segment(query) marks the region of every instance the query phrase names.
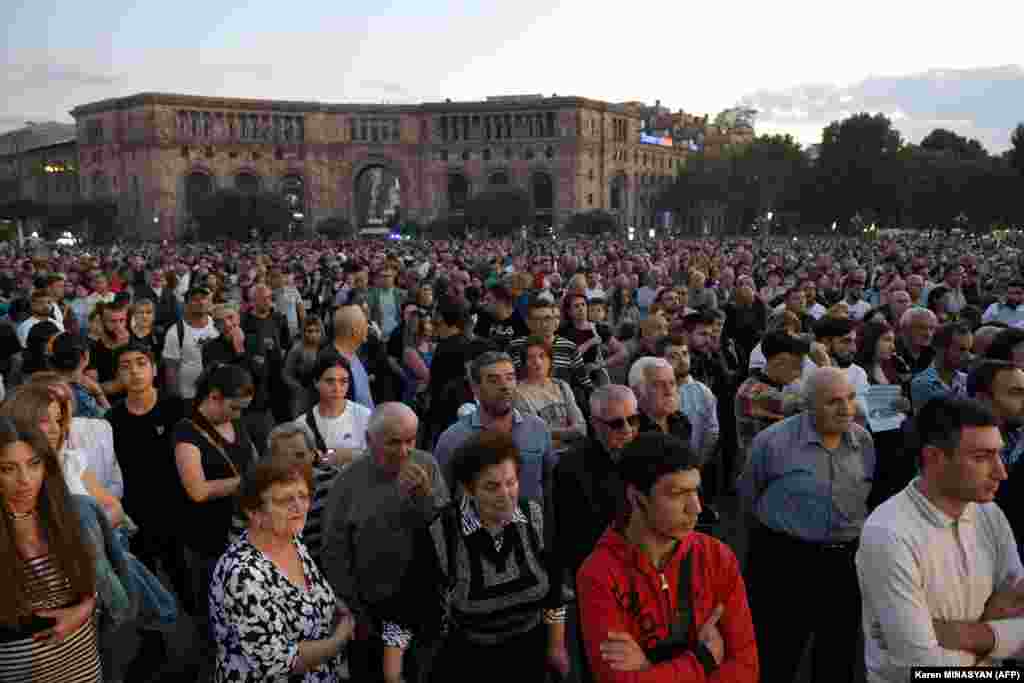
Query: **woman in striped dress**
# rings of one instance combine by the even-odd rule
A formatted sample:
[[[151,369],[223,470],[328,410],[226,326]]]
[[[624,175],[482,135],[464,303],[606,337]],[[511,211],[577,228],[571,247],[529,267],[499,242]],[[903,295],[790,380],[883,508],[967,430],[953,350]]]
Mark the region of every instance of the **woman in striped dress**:
[[[79,523],[56,455],[40,431],[19,431],[9,418],[0,418],[0,499],[5,517],[0,532],[0,580],[4,586],[0,593],[0,683],[100,683],[102,679],[94,615],[96,588],[94,560],[79,534]]]

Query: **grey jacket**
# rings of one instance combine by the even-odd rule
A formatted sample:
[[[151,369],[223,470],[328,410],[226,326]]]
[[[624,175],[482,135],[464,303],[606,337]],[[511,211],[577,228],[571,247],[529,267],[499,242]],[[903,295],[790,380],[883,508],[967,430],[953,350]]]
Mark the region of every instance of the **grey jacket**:
[[[449,502],[449,491],[439,468],[431,453],[414,449],[409,457],[430,472],[433,494],[430,498],[407,498],[400,493],[396,481],[380,469],[371,453],[355,462],[337,477],[330,491],[324,511],[321,559],[323,572],[336,593],[357,616],[373,616],[374,607],[397,593],[411,555],[415,535],[433,519],[437,510]]]

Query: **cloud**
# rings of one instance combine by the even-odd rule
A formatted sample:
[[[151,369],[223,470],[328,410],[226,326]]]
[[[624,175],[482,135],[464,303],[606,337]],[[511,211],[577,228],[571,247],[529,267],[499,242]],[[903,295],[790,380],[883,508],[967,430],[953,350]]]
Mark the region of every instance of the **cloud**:
[[[400,83],[382,80],[364,80],[359,84],[362,89],[403,96],[407,96],[411,93]]]
[[[1010,133],[1022,116],[1024,105],[1024,67],[1011,65],[999,67],[968,69],[936,69],[922,73],[901,76],[871,77],[848,87],[814,84],[775,91],[758,91],[741,99],[739,104],[759,109],[758,127],[775,131],[791,129],[806,145],[820,142],[821,129],[856,112],[884,113],[907,140],[916,143],[936,127],[947,128],[967,137],[977,138],[992,152],[1001,152],[1009,147]]]
[[[55,86],[64,88],[78,86],[108,86],[117,82],[118,77],[114,75],[87,71],[74,66],[55,63],[47,63],[25,64],[16,63],[4,65],[5,71],[3,79],[7,84],[24,88],[31,88]]]

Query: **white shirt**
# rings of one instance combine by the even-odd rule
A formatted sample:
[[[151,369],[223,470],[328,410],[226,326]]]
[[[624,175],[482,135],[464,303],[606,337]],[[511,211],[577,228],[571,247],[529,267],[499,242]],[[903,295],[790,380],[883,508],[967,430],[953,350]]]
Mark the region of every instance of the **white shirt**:
[[[219,333],[214,324],[213,319],[208,317],[206,325],[201,328],[196,328],[183,320],[183,331],[182,344],[179,346],[178,328],[176,324],[169,327],[165,336],[163,358],[180,362],[177,379],[179,392],[182,397],[188,399],[194,398],[196,394],[196,381],[202,373],[203,368],[201,348],[203,344],[212,339],[219,337]]]
[[[767,360],[761,348],[761,343],[759,343],[752,349],[748,363],[748,370],[752,371],[758,369],[763,369],[767,364]],[[807,357],[805,356],[803,362],[803,368],[802,373],[805,375],[817,368],[817,365]]]
[[[349,400],[344,411],[341,416],[328,418],[321,415],[318,404],[311,411],[315,423],[328,449],[353,449],[361,451],[366,449],[366,433],[371,413],[369,409],[362,405]],[[306,425],[306,414],[302,414],[294,421],[298,424]]]
[[[62,466],[64,478],[69,490],[72,495],[77,495],[90,496],[81,479],[87,468],[80,453],[70,448],[65,447],[61,454]]]
[[[190,288],[191,280],[191,272],[187,271],[183,274],[178,272],[178,280],[174,292],[179,301],[184,301],[184,298]]]
[[[55,303],[51,304],[50,313],[50,318],[55,321],[58,326],[62,331],[65,329],[63,312],[60,306]]]
[[[1005,515],[995,503],[969,503],[959,519],[953,519],[933,505],[918,489],[919,477],[869,515],[863,528],[856,564],[862,596],[868,683],[902,683],[908,680],[910,666],[959,666],[992,665],[988,658],[979,662],[973,653],[944,649],[938,643],[932,619],[978,622],[991,595],[1024,577],[1024,572],[1014,537]],[[995,634],[996,645],[989,659],[998,660],[1018,655],[1024,645],[1024,617],[987,622]]]
[[[122,472],[115,454],[112,426],[107,420],[91,418],[73,417],[66,447],[77,452],[85,469],[92,471],[101,485],[117,498],[122,498],[124,493],[124,485]]]

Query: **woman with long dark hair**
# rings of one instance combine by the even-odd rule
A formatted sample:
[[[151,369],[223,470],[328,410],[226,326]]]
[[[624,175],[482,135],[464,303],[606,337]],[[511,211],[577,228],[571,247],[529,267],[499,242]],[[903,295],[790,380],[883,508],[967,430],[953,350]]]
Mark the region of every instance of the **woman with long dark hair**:
[[[5,516],[0,528],[0,628],[0,680],[13,683],[99,683],[102,679],[96,625],[93,618],[96,601],[95,561],[80,532],[80,525],[57,456],[39,429],[19,429],[11,418],[0,417],[0,498]]]
[[[910,367],[896,351],[896,339],[895,332],[889,324],[884,322],[870,322],[862,327],[860,334],[860,345],[854,361],[866,371],[870,384],[900,384],[904,391],[904,395],[908,395],[911,376]]]
[[[899,412],[909,413],[911,409],[909,385],[912,375],[910,366],[896,351],[894,329],[887,323],[872,322],[863,326],[860,335],[860,347],[853,361],[865,370],[870,385],[898,385],[901,389],[901,395],[890,408]],[[915,475],[916,465],[913,453],[906,448],[908,434],[904,432],[912,421],[906,420],[902,428],[876,432],[871,430],[878,462],[871,494],[868,503],[870,509],[904,487]],[[870,422],[866,426],[870,431]],[[872,409],[869,401],[868,410]]]

